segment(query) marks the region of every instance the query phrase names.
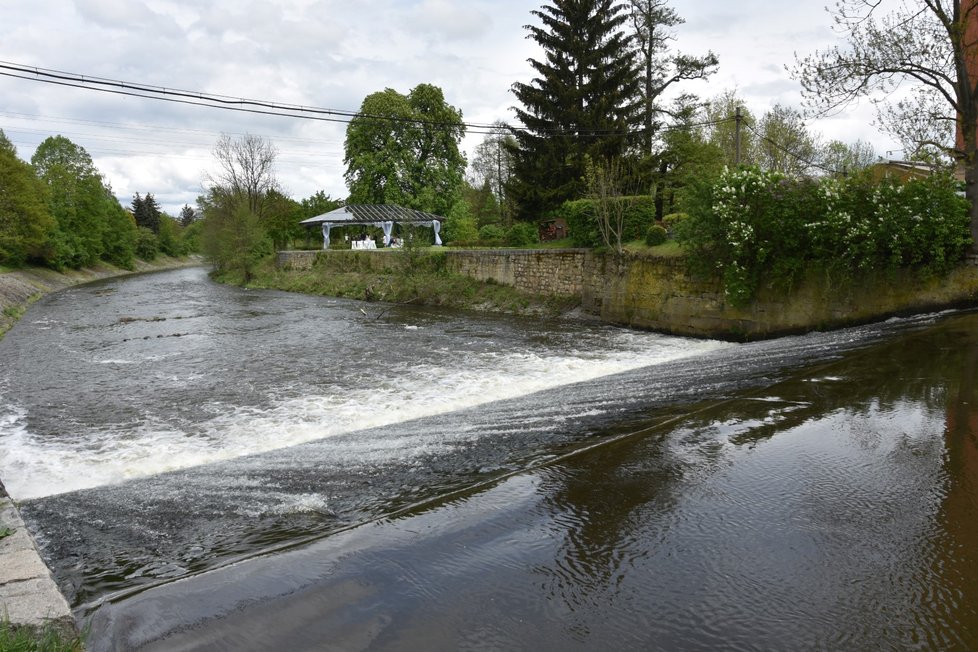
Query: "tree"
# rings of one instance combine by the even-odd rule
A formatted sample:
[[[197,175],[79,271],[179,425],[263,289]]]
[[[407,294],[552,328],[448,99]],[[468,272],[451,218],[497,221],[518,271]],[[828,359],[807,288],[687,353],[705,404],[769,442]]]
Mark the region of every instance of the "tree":
[[[741,123],[739,131],[740,165],[754,165],[758,160],[757,143],[752,130],[748,128],[757,122],[750,111],[743,107],[743,100],[738,97],[735,91],[729,90],[709,100],[704,111],[704,120],[707,124],[705,131],[705,137],[708,142],[722,152],[724,164],[733,168],[737,160],[737,125],[735,117],[739,107],[741,114]]]
[[[260,223],[259,218],[249,207],[248,202],[241,197],[227,192],[216,186],[207,195],[198,198],[198,204],[204,216],[200,240],[202,252],[214,265],[217,272],[235,274],[245,283],[252,278],[255,267],[263,256],[272,251],[268,238]]]
[[[820,148],[819,139],[807,129],[800,112],[795,109],[777,104],[762,116],[756,137],[758,163],[762,169],[779,172],[788,176],[802,176],[812,172],[817,165],[816,160]]]
[[[260,220],[269,191],[279,188],[274,172],[274,165],[277,154],[275,146],[268,140],[260,136],[247,134],[236,140],[223,133],[213,151],[213,155],[218,165],[218,171],[212,174],[207,174],[205,180],[210,186],[220,188],[224,194],[234,198],[235,202],[240,202]]]
[[[978,251],[978,82],[971,75],[978,50],[976,39],[978,4],[972,0],[906,0],[898,3],[885,0],[838,0],[831,14],[848,45],[832,47],[797,60],[792,74],[801,82],[808,109],[813,115],[823,115],[840,109],[861,98],[872,98],[882,108],[881,117],[898,135],[907,124],[937,125],[937,129],[918,130],[919,141],[913,149],[931,147],[951,155],[965,168],[965,194],[969,201],[973,251]],[[886,98],[905,82],[913,85],[915,91],[895,104],[887,104]],[[950,142],[948,136],[956,123],[960,136],[957,143]]]
[[[821,165],[837,174],[844,175],[850,174],[866,168],[877,162],[878,157],[873,146],[869,143],[859,140],[849,144],[834,139],[824,146],[819,155]]]
[[[46,246],[56,229],[56,222],[48,210],[45,189],[29,165],[18,158],[14,146],[0,129],[0,264],[11,265],[20,265],[31,259],[42,259],[46,252]]]
[[[155,233],[159,233],[162,213],[155,199],[150,192],[143,199],[138,192],[133,197],[131,205],[131,211],[136,223],[137,227],[143,227],[149,229]]]
[[[516,82],[511,89],[522,106],[513,108],[524,128],[515,130],[516,147],[511,149],[513,156],[513,178],[509,187],[521,219],[534,219],[568,200],[581,197],[585,192],[584,178],[587,158],[602,160],[622,157],[631,143],[629,133],[639,114],[639,83],[630,36],[622,30],[630,17],[618,0],[555,0],[532,13],[543,25],[527,25],[530,35],[546,53],[543,61],[529,60],[537,75],[530,83]]]
[[[663,0],[629,0],[632,26],[642,81],[641,91],[642,99],[641,115],[644,134],[645,155],[653,155],[656,134],[661,126],[657,121],[657,116],[667,112],[659,104],[659,99],[670,86],[683,81],[707,78],[715,72],[719,64],[717,56],[712,52],[700,57],[669,52],[669,44],[676,39],[671,29],[686,22]]]
[[[52,239],[53,248],[48,261],[56,267],[80,267],[94,264],[101,258],[123,265],[130,264],[131,256],[126,253],[129,240],[127,232],[136,229],[132,220],[119,220],[118,204],[86,151],[63,136],[46,138],[37,148],[31,160],[32,166],[47,189],[50,213],[55,217],[58,227]]]
[[[344,162],[347,166],[345,177],[350,192],[349,203],[396,204],[444,216],[458,199],[466,163],[459,149],[459,144],[465,132],[461,111],[447,103],[440,88],[430,84],[419,84],[405,96],[389,88],[366,97],[357,116],[347,126]]]
[[[185,204],[181,211],[181,213],[178,221],[181,227],[185,228],[189,227],[192,223],[198,219],[196,212],[191,206]]]
[[[516,147],[516,142],[508,126],[501,122],[497,121],[476,148],[470,166],[472,170],[471,183],[473,187],[482,187],[485,183],[494,195],[496,206],[501,208],[504,217],[509,217],[508,202],[506,195],[506,188],[512,175],[513,163],[513,151]]]
[[[624,186],[629,175],[620,158],[602,161],[587,161],[586,179],[589,197],[596,213],[598,229],[604,245],[612,250],[620,268],[624,251],[623,243],[629,192],[625,191]]]
[[[222,134],[213,152],[218,165],[218,173],[206,175],[205,182],[211,183],[207,194],[197,200],[205,221],[201,234],[201,248],[219,272],[232,272],[246,283],[252,276],[255,266],[262,256],[272,251],[267,233],[263,227],[263,219],[274,201],[278,186],[274,173],[275,147],[268,141],[258,136],[248,134],[236,140]]]

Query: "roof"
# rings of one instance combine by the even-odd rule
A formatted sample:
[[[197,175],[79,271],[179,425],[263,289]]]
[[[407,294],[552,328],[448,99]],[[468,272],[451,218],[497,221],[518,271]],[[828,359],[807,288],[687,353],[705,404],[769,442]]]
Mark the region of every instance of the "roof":
[[[324,214],[304,220],[299,223],[309,225],[327,223],[336,225],[357,224],[375,224],[385,222],[414,223],[420,222],[443,221],[443,217],[429,213],[392,204],[359,204],[344,206]]]

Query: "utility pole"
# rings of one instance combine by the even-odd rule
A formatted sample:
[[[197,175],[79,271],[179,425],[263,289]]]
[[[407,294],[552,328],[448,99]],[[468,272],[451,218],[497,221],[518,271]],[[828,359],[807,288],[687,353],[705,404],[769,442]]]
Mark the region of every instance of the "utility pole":
[[[736,107],[735,116],[736,125],[735,130],[735,166],[739,167],[741,163],[741,131],[742,115],[741,106]]]

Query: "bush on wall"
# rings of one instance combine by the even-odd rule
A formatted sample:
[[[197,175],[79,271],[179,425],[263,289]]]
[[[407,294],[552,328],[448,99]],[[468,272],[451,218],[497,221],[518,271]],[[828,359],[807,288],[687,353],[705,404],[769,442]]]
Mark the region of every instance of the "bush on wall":
[[[705,273],[718,273],[723,279],[727,297],[735,306],[748,303],[762,282],[790,284],[809,266],[816,264],[848,273],[861,270],[888,270],[910,267],[932,274],[945,273],[962,260],[970,241],[968,204],[957,192],[957,184],[949,175],[937,174],[904,183],[888,179],[878,183],[867,176],[820,180],[797,180],[751,167],[725,171],[715,182],[695,185],[688,199],[688,218],[675,224],[677,237],[686,247],[692,269]]]

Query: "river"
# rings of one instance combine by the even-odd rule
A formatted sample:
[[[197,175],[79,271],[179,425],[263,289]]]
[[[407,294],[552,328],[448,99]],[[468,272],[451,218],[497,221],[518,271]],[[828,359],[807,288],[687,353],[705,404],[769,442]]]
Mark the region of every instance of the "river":
[[[198,268],[104,281],[55,293],[36,303],[0,343],[0,474],[80,620],[91,624],[90,649],[376,649],[806,649],[872,648],[973,649],[978,646],[978,413],[978,314],[964,312],[930,315],[832,332],[738,345],[629,331],[585,321],[486,315],[407,306],[398,307],[216,285]]]

